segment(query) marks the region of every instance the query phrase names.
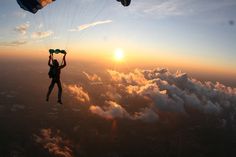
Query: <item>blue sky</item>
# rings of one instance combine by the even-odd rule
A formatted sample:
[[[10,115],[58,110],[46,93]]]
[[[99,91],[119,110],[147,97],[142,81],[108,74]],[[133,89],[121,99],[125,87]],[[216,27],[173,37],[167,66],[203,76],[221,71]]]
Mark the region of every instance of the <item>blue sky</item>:
[[[77,44],[85,46],[93,44],[98,48],[100,47],[121,47],[131,52],[139,54],[145,53],[151,56],[155,56],[178,59],[189,60],[214,66],[220,66],[224,68],[236,69],[236,64],[235,60],[236,56],[236,24],[234,24],[236,20],[236,0],[168,0],[133,0],[131,6],[127,8],[123,7],[115,0],[59,0],[47,6],[34,15],[23,10],[19,7],[15,0],[1,0],[0,15],[1,22],[0,39],[0,48],[5,50],[17,47],[17,49],[30,49],[30,47],[34,47],[38,48],[38,45],[44,45],[46,48],[62,46],[64,48],[69,46],[72,47]],[[78,29],[85,26],[87,29],[80,30]]]

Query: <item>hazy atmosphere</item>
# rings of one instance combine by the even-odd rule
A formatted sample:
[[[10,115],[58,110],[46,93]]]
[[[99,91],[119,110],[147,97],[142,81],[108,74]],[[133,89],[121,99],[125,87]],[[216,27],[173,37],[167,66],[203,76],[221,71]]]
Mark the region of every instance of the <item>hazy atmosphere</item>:
[[[236,0],[230,0],[133,0],[39,0],[1,0],[0,5],[0,124],[0,157],[129,157],[184,156],[203,157],[216,156],[234,157],[236,153],[236,49]]]

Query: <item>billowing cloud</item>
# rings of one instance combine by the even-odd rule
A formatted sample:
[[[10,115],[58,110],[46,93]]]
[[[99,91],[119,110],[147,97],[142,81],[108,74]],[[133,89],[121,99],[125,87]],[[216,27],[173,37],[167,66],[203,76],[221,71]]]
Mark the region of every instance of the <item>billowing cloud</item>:
[[[106,104],[109,106],[104,107],[104,109],[98,106],[94,106],[94,105],[90,107],[90,111],[93,113],[105,118],[109,119],[118,118],[130,118],[130,116],[128,112],[120,105],[115,102],[111,101],[106,101]]]
[[[146,84],[146,80],[147,81],[142,74],[140,70],[136,69],[133,73],[126,74],[122,73],[112,70],[108,70],[109,75],[110,74],[112,81],[114,81],[121,84],[126,85],[137,85],[142,84],[142,85]]]
[[[50,129],[42,129],[39,134],[40,135],[34,135],[35,142],[43,146],[43,148],[47,150],[48,152],[54,156],[61,157],[73,157],[73,154],[70,143],[66,140],[60,135],[60,131],[56,131],[55,133]]]
[[[23,24],[22,24],[14,28],[16,29],[13,29],[17,32],[22,33],[20,34],[25,35],[26,34],[28,29],[29,29],[30,25],[28,22]]]
[[[33,39],[41,39],[46,38],[54,34],[54,32],[52,31],[46,31],[44,32],[33,32],[31,36]]]
[[[74,29],[70,29],[69,31],[76,32],[74,31],[78,31],[78,32],[92,27],[96,27],[94,26],[105,24],[112,23],[112,20],[106,20],[104,21],[99,21],[87,24],[81,25]]]
[[[103,107],[103,108],[99,106],[95,106],[95,105],[90,106],[90,110],[91,112],[100,116],[107,119],[122,118],[124,118],[132,120],[141,120],[147,122],[154,122],[158,120],[158,115],[153,111],[147,108],[140,112],[136,112],[134,115],[130,115],[126,110],[126,109],[122,107],[122,106],[115,102],[111,101],[106,101],[107,106]]]
[[[133,73],[126,74],[114,72],[109,72],[113,81],[124,84],[128,94],[137,95],[141,97],[148,97],[156,108],[161,111],[176,112],[180,112],[185,113],[187,108],[195,109],[207,113],[219,113],[225,106],[227,104],[232,107],[236,100],[236,89],[231,88],[223,85],[219,83],[214,84],[211,82],[207,82],[203,83],[194,79],[189,78],[187,74],[179,72],[172,74],[166,69],[157,69],[153,70],[138,70],[138,73],[137,70]]]
[[[95,74],[91,75],[85,72],[82,73],[86,76],[88,80],[96,82],[100,82],[101,80],[101,78],[97,75]]]
[[[106,79],[98,76],[102,83],[98,86],[89,83],[84,86],[88,92],[84,92],[82,87],[74,85],[70,87],[70,92],[75,94],[75,97],[82,102],[86,100],[90,106],[89,110],[93,113],[106,119],[122,118],[132,120],[140,120],[146,122],[153,122],[160,121],[174,115],[179,116],[191,116],[192,113],[199,113],[207,115],[219,115],[230,108],[236,111],[236,89],[225,86],[219,82],[215,83],[209,82],[201,82],[195,79],[191,78],[185,73],[180,72],[172,73],[167,69],[161,69],[145,70],[137,69],[132,72],[124,73],[112,70],[107,70],[107,74]],[[89,79],[90,82],[96,82],[95,75],[87,75],[84,73]],[[87,98],[89,92],[89,98]]]
[[[69,92],[73,94],[78,101],[85,103],[90,101],[90,98],[87,92],[84,91],[83,87],[75,85],[65,85],[65,86],[68,90]]]

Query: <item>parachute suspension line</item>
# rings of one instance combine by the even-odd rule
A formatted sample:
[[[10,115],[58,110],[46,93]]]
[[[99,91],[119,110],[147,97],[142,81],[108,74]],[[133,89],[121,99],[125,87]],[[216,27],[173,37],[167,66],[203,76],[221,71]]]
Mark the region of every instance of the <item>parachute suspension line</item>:
[[[41,10],[36,14],[40,13],[43,18],[43,34],[48,34],[48,36],[46,36],[42,39],[47,46],[47,50],[52,47],[52,39],[53,41],[54,30],[51,30],[51,27],[54,25],[55,21],[51,19],[53,19],[53,8],[56,3],[52,3],[54,4],[47,5],[44,9],[45,10]],[[52,34],[49,33],[51,32]]]
[[[33,19],[33,29],[34,29],[32,33],[36,33],[37,36],[37,33],[43,31],[41,30],[44,26],[43,27],[45,19],[43,15],[42,17],[42,14],[36,14],[38,15],[33,15],[38,17],[34,18]],[[48,50],[48,46],[44,39],[40,39],[40,37],[35,36],[35,38],[33,34],[31,34],[30,38],[32,38],[32,41],[36,42],[34,41],[37,40],[41,40],[39,41],[43,44],[40,44],[43,50],[43,51],[47,51]]]
[[[42,10],[41,15],[43,19],[42,21],[43,23],[43,29],[44,27],[43,32],[45,32],[50,31],[48,29],[50,28],[48,27],[46,19],[43,11]],[[48,51],[49,46],[50,47],[51,46],[49,41],[51,40],[47,41],[49,42],[45,41],[48,39],[45,38],[43,39],[42,39],[45,46]]]
[[[36,31],[47,34],[48,33],[49,35],[41,38],[42,42],[43,42],[44,46],[47,50],[51,48],[52,48],[56,49],[55,45],[60,44],[58,45],[62,46],[64,45],[65,50],[68,50],[69,46],[68,46],[71,40],[71,36],[74,35],[67,29],[71,29],[74,24],[76,19],[80,17],[82,22],[85,19],[90,19],[85,21],[88,21],[81,24],[86,23],[93,22],[97,19],[104,9],[106,5],[105,0],[101,0],[100,7],[99,7],[91,2],[85,2],[69,0],[66,1],[62,1],[58,3],[53,4],[46,7],[45,10],[39,11],[37,14],[41,19],[36,18],[37,20],[41,20],[35,28],[40,30]],[[78,32],[78,41],[81,41],[86,35],[89,31],[85,30]],[[94,10],[98,10],[96,14],[93,16],[91,16],[91,12],[89,12],[89,9]],[[63,7],[59,9],[58,10],[58,5],[62,5],[63,4],[67,4]],[[60,39],[58,42],[54,42],[58,36],[58,34]],[[39,29],[39,27],[38,27],[42,22],[43,26],[43,27]],[[81,3],[86,3],[89,5],[85,5]],[[61,44],[60,42],[63,42],[63,40],[65,44]],[[63,24],[60,22],[64,21],[64,23]],[[64,47],[60,47],[61,49]],[[51,31],[53,32],[48,32]],[[49,34],[52,33],[54,34]],[[40,34],[39,37],[40,39]]]
[[[91,22],[89,23],[96,21],[94,20],[98,20],[97,19],[103,11],[106,5],[106,1],[104,0],[102,0],[103,4],[102,2],[101,8],[99,8],[98,12],[91,18],[90,19],[89,21],[88,19],[88,23]],[[85,30],[81,32],[80,31],[78,37],[78,41],[82,41],[85,37],[86,33],[89,33]],[[67,40],[67,45],[66,50],[70,49],[69,48],[68,44],[70,41],[70,37],[68,41]],[[92,5],[95,7],[91,10],[95,10],[95,9],[97,6]],[[86,16],[84,15],[85,11],[84,12],[85,8],[83,11],[83,17]],[[93,3],[89,2],[91,3],[87,6],[92,6],[91,4]]]
[[[77,1],[76,5],[73,6],[75,6],[74,10],[73,15],[70,16],[73,16],[72,20],[68,28],[71,29],[74,24],[75,19],[77,18],[75,17],[83,17],[84,19],[86,11],[86,7],[82,7],[83,5],[82,6],[80,2],[79,4],[77,0],[76,3]],[[71,34],[72,33],[68,32],[67,40],[66,43],[65,50],[68,51],[68,46],[70,42],[71,38]]]
[[[98,19],[98,18],[102,12],[103,12],[106,5],[106,4],[105,0],[103,0],[103,3],[101,7],[95,15],[91,18],[90,22],[93,22]],[[81,42],[85,37],[86,33],[87,33],[89,32],[85,30],[85,31],[82,32],[79,39]]]
[[[82,13],[81,8],[82,8],[81,5],[79,5],[78,1],[74,6],[73,4],[74,8],[73,14],[72,14],[68,16],[72,16],[72,19],[69,24],[69,27],[66,28],[71,29],[77,16],[76,12],[77,13],[78,12]],[[68,45],[71,38],[71,34],[68,29],[67,31],[66,29],[67,33],[67,38],[65,46],[65,50],[67,51],[68,49]],[[84,13],[84,10],[83,11]]]

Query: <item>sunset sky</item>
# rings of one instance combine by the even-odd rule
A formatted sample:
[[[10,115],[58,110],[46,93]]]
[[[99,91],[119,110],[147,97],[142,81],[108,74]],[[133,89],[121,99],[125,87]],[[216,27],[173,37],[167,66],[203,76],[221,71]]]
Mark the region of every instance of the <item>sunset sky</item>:
[[[236,64],[235,60],[236,56],[236,1],[234,0],[161,0],[133,0],[129,7],[124,7],[115,0],[59,0],[47,6],[35,14],[30,13],[25,11],[20,8],[15,0],[1,0],[0,11],[0,56],[45,57],[48,49],[53,48],[66,49],[72,58],[85,58],[89,60],[109,60],[115,50],[119,48],[124,51],[125,59],[127,64],[145,65],[150,64],[165,67],[173,67],[177,69],[194,70],[199,73],[205,72],[217,73],[228,77],[232,76],[236,76]]]
[[[35,14],[22,9],[17,2],[22,1],[31,2],[35,0],[0,0],[0,157],[116,157],[161,157],[165,156],[198,157],[236,157],[236,32],[236,0],[131,0],[131,4],[126,7],[116,0],[56,0],[44,7]],[[54,51],[66,50],[67,54],[61,53],[53,53],[53,58],[49,53],[49,49],[61,49]],[[43,2],[53,0],[37,0]]]

